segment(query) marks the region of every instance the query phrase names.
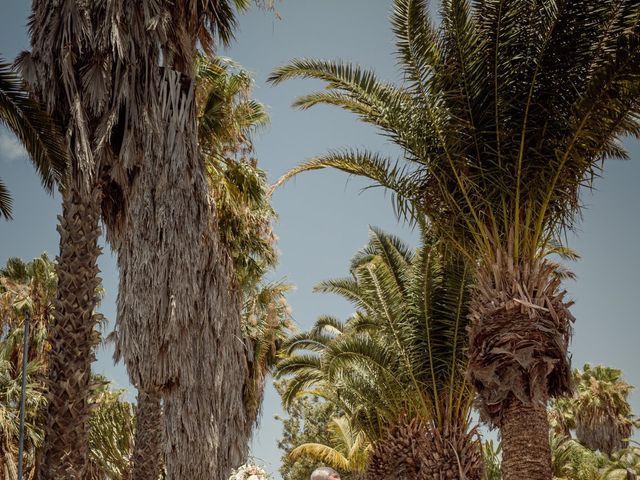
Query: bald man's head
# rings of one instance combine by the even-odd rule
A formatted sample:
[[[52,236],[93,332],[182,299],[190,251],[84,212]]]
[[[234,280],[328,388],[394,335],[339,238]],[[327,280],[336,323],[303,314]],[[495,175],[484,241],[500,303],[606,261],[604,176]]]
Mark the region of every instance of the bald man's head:
[[[311,480],[340,480],[340,476],[337,471],[331,468],[327,467],[322,467],[315,470],[314,471],[311,476]]]

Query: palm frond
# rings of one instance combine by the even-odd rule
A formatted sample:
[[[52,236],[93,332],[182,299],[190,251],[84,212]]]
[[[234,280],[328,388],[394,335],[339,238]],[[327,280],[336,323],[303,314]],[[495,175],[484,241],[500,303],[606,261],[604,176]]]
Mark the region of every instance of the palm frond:
[[[50,192],[56,182],[61,186],[66,172],[68,159],[65,144],[61,134],[59,128],[39,103],[34,100],[25,89],[19,76],[0,57],[0,124],[7,126],[17,137],[26,150],[41,180],[43,187]],[[4,185],[0,183],[0,214],[9,219],[11,208],[9,193]]]

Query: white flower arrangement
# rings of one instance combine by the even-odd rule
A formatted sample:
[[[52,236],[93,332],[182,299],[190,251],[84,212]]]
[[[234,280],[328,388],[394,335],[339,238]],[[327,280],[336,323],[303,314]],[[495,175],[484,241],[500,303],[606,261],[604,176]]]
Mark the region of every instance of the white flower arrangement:
[[[272,477],[262,468],[258,466],[247,463],[241,466],[237,469],[233,471],[229,479],[230,480],[272,480]]]

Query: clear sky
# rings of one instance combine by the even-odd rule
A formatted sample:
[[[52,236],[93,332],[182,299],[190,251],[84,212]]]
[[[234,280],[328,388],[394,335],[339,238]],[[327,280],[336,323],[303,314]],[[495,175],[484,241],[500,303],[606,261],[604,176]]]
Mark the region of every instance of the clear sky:
[[[396,150],[383,138],[345,112],[323,106],[303,113],[289,108],[292,99],[319,86],[312,81],[292,81],[274,88],[264,82],[273,68],[295,57],[343,58],[375,69],[384,80],[398,80],[393,53],[393,38],[388,24],[391,0],[285,0],[276,5],[280,18],[258,9],[241,16],[235,44],[223,53],[253,72],[256,80],[254,95],[269,107],[271,127],[257,138],[256,147],[261,167],[267,170],[271,182],[299,162],[335,147],[354,146],[395,154]],[[640,294],[640,254],[636,246],[640,237],[640,143],[628,141],[632,161],[608,163],[594,193],[584,195],[586,207],[578,238],[571,238],[571,245],[583,257],[570,266],[577,274],[577,281],[566,284],[570,295],[576,302],[573,311],[577,319],[572,348],[574,366],[581,366],[586,361],[622,368],[628,381],[640,387],[640,326],[637,307]],[[297,288],[289,297],[295,319],[302,328],[310,326],[319,314],[331,314],[344,318],[351,312],[349,304],[337,298],[310,292],[319,280],[347,274],[349,258],[366,243],[368,225],[377,225],[412,242],[415,236],[408,228],[395,221],[388,197],[378,188],[360,192],[365,183],[328,171],[309,173],[286,185],[274,195],[274,204],[281,219],[276,226],[282,258],[275,275],[295,284]],[[59,199],[44,194],[29,162],[9,133],[0,130],[0,174],[14,194],[14,221],[0,221],[0,264],[12,255],[30,259],[47,250],[53,256],[57,251],[56,216],[60,211]],[[25,25],[30,3],[26,0],[2,0],[0,15],[0,54],[11,59],[28,44]],[[262,421],[253,441],[253,454],[276,474],[280,456],[275,443],[281,429],[273,415],[281,414],[279,399],[269,386],[263,410]],[[114,258],[106,247],[100,263],[106,295],[101,310],[110,319],[114,320],[118,278]],[[101,350],[94,368],[125,388],[128,384],[124,367],[113,365],[110,351]],[[634,409],[640,412],[640,393],[632,396]]]

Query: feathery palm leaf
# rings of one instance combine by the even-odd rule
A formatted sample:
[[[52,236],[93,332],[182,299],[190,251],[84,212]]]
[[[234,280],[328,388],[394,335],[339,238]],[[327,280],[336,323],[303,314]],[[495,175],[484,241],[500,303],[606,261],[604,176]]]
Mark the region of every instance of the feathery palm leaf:
[[[333,401],[348,415],[354,426],[365,431],[371,440],[379,438],[390,424],[407,414],[433,420],[438,425],[455,418],[465,420],[470,406],[470,393],[464,379],[465,358],[464,347],[469,277],[463,265],[459,268],[440,254],[438,247],[426,241],[415,254],[398,239],[377,229],[372,229],[369,244],[353,258],[350,278],[321,282],[315,289],[320,292],[340,294],[356,307],[356,313],[343,324],[330,317],[322,317],[312,330],[291,336],[284,345],[285,357],[278,363],[278,375],[292,376],[283,396],[286,403],[309,389]]]
[[[26,150],[41,180],[43,187],[50,193],[55,183],[61,184],[66,171],[67,157],[63,139],[58,127],[39,104],[26,92],[20,78],[11,68],[10,64],[5,63],[0,56],[0,124],[9,128],[17,137]],[[0,179],[0,216],[11,219],[11,198],[7,188]]]

